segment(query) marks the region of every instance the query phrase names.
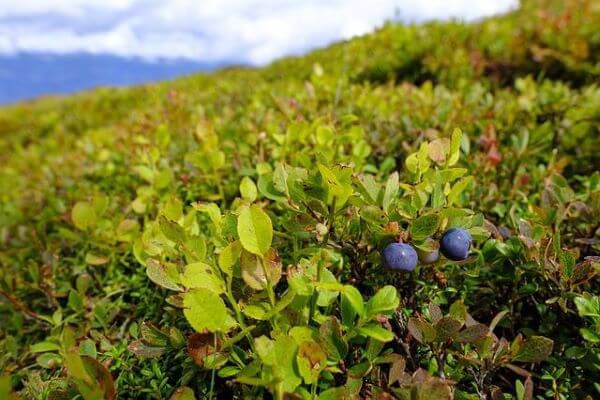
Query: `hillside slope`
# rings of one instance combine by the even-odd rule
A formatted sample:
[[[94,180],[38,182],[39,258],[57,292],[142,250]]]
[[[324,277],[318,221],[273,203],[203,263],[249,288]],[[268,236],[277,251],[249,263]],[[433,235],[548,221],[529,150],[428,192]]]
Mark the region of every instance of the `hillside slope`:
[[[168,398],[181,386],[180,397],[252,398],[295,396],[302,398],[410,398],[411,391],[425,398],[533,398],[590,399],[600,395],[600,330],[598,279],[600,248],[600,4],[594,0],[528,0],[515,12],[471,24],[435,22],[411,26],[388,24],[376,32],[298,57],[285,58],[261,69],[234,68],[148,85],[118,89],[104,88],[67,97],[52,97],[0,108],[0,399],[17,394],[26,399],[99,398]],[[431,265],[421,263],[413,273],[384,271],[380,261],[382,250],[392,241],[404,240],[422,253],[432,252],[448,227],[466,228],[475,240],[468,260],[455,263],[443,257]]]

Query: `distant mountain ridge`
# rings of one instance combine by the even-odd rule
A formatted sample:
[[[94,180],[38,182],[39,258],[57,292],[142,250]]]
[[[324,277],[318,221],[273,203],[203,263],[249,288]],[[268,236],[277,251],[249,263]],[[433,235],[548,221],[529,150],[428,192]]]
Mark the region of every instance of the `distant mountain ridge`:
[[[224,63],[201,63],[183,59],[149,61],[138,58],[127,58],[106,54],[77,53],[60,55],[45,53],[20,53],[13,55],[0,55],[0,104],[5,104],[49,94],[67,94],[100,86],[122,86],[167,79],[200,71],[209,71],[228,64]]]

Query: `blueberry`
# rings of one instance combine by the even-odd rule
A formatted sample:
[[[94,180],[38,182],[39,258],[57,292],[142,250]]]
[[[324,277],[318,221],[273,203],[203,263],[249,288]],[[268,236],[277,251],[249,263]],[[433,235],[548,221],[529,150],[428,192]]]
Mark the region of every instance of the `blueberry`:
[[[429,238],[424,244],[423,248],[417,248],[417,252],[419,257],[419,261],[423,264],[432,264],[438,261],[439,257],[439,243]],[[425,250],[424,248],[429,249],[431,250]]]
[[[498,229],[498,230],[503,239],[507,240],[508,239],[510,238],[511,234],[511,232],[507,227],[503,226]]]
[[[472,240],[472,237],[467,230],[460,228],[451,228],[443,234],[440,244],[440,249],[443,255],[447,258],[454,261],[463,260],[467,258]]]
[[[435,250],[427,251],[419,251],[419,260],[420,260],[422,264],[432,264],[439,260],[439,249],[433,249]]]
[[[383,261],[386,268],[394,270],[412,271],[416,268],[418,257],[416,251],[411,245],[403,243],[392,243],[387,245],[383,251]]]

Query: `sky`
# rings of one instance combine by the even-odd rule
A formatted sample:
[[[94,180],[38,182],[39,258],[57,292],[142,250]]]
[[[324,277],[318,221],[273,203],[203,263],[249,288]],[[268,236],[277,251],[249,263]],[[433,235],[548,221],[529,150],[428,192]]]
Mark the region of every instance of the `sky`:
[[[518,4],[516,0],[223,0],[0,0],[0,56],[21,53],[47,53],[60,55],[78,53],[104,54],[153,60],[183,59],[206,63],[231,63],[263,65],[281,56],[298,54],[333,42],[369,32],[390,18],[408,22],[453,18],[471,20],[506,11]]]

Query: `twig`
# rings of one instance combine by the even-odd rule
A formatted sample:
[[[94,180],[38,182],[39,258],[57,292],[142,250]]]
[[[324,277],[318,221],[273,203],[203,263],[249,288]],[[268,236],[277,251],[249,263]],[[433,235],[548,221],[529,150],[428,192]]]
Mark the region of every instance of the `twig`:
[[[41,321],[49,324],[49,322],[47,321],[38,314],[30,309],[23,303],[13,296],[4,291],[0,289],[0,295],[4,296],[18,311],[20,311],[27,317]]]

